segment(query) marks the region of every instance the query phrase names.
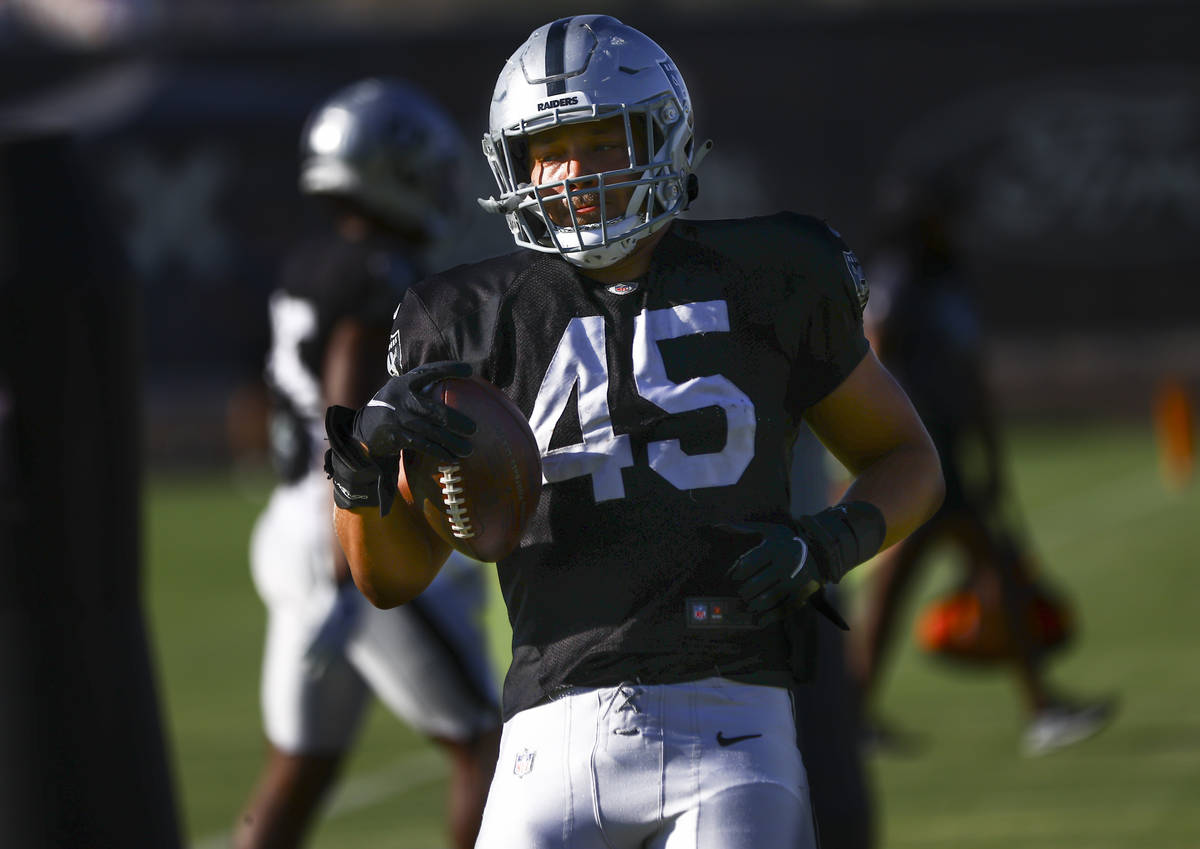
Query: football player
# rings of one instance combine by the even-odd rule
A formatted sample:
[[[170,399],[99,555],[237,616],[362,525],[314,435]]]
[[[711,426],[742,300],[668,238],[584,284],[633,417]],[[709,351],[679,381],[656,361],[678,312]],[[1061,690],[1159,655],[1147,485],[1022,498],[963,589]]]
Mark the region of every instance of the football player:
[[[997,417],[986,374],[982,331],[978,310],[954,250],[950,225],[956,215],[957,191],[945,177],[888,182],[879,205],[885,241],[871,266],[876,295],[866,313],[866,330],[875,350],[908,392],[938,448],[946,484],[945,501],[933,519],[873,563],[862,607],[862,626],[852,646],[851,666],[868,713],[873,707],[899,612],[914,581],[934,549],[948,543],[962,553],[967,575],[964,585],[996,612],[1005,658],[1014,674],[1028,722],[1020,746],[1027,756],[1046,754],[1094,735],[1109,722],[1115,704],[1110,700],[1081,701],[1067,698],[1050,685],[1045,667],[1046,654],[1037,633],[1029,626],[1027,607],[1041,591],[1033,553],[1021,532],[1010,486],[1005,476]],[[865,724],[868,745],[873,748],[911,748],[913,739],[872,717]]]
[[[369,605],[355,586],[328,517],[334,506],[324,470],[323,410],[331,403],[362,405],[386,374],[384,364],[394,307],[409,285],[424,273],[423,257],[452,224],[462,146],[459,133],[443,110],[420,91],[400,81],[370,78],[338,92],[311,114],[302,136],[300,187],[331,207],[333,227],[328,237],[302,246],[284,267],[281,285],[270,297],[271,347],[265,373],[274,401],[270,443],[281,481],[256,524],[251,545],[252,576],[269,613],[260,692],[269,753],[260,780],[236,827],[236,847],[298,846],[357,732],[372,693],[396,715],[444,749],[451,762],[449,829],[454,847],[473,846],[500,739],[498,698],[479,621],[487,590],[478,564],[454,556],[420,599],[386,612]]]
[[[528,416],[542,455],[544,488],[520,545],[497,568],[513,631],[512,660],[503,689],[504,733],[478,847],[713,847],[816,846],[805,771],[796,742],[791,685],[809,671],[818,609],[836,617],[820,589],[921,524],[941,502],[942,482],[933,445],[907,398],[869,350],[860,319],[867,288],[850,248],[822,221],[792,212],[748,220],[694,221],[679,218],[699,189],[695,170],[711,145],[696,142],[691,98],[673,60],[648,36],[606,15],[563,18],[536,29],[507,62],[497,80],[483,147],[500,191],[482,205],[504,216],[519,251],[433,276],[408,289],[395,317],[390,377],[365,408],[328,410],[326,422],[338,508],[333,519],[359,588],[379,607],[402,604],[419,595],[437,574],[448,548],[394,493],[399,448],[451,460],[469,455],[474,422],[429,398],[423,389],[441,377],[474,373],[499,386]],[[793,520],[789,514],[789,451],[803,419],[856,477],[839,505]]]

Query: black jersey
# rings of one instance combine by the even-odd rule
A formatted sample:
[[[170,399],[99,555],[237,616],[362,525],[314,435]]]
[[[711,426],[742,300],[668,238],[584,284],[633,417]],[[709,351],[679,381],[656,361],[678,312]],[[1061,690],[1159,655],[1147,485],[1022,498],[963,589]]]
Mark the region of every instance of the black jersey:
[[[382,237],[353,243],[333,236],[305,244],[288,258],[283,268],[279,287],[269,296],[271,343],[264,375],[274,403],[270,433],[272,457],[283,480],[294,481],[319,464],[323,450],[323,417],[327,405],[322,392],[323,365],[332,331],[339,321],[350,318],[385,331],[390,327],[397,302],[419,274],[411,258]],[[380,381],[386,377],[381,367]]]
[[[392,334],[391,366],[401,372],[428,361],[461,359],[503,390],[529,418],[541,450],[545,483],[539,505],[517,550],[497,566],[513,632],[513,661],[504,686],[505,716],[534,704],[563,684],[600,685],[635,679],[657,683],[716,675],[785,685],[790,676],[789,647],[784,628],[713,627],[718,613],[703,600],[731,598],[736,592],[725,574],[746,540],[713,531],[714,524],[743,520],[789,521],[789,451],[804,411],[839,385],[866,353],[861,311],[866,291],[857,262],[838,236],[817,219],[783,213],[769,218],[706,222],[678,220],[658,246],[646,276],[617,286],[593,282],[556,254],[525,251],[449,270],[412,287],[398,310]]]

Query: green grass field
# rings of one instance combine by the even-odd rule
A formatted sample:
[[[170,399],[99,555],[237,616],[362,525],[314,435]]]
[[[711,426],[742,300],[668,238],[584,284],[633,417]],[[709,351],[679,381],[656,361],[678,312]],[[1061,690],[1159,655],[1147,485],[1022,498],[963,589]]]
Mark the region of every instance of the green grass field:
[[[1020,713],[1015,689],[1002,672],[962,672],[922,656],[909,638],[898,651],[883,694],[885,714],[899,726],[923,734],[927,748],[914,757],[876,756],[869,762],[879,807],[880,849],[1193,849],[1200,846],[1200,581],[1200,488],[1171,493],[1161,482],[1150,427],[1114,426],[1017,427],[1011,434],[1012,472],[1033,539],[1049,573],[1071,592],[1081,626],[1081,638],[1052,666],[1055,682],[1084,694],[1118,693],[1122,704],[1117,721],[1097,739],[1033,761],[1019,756]],[[183,477],[152,475],[146,487],[146,596],[179,801],[189,842],[197,849],[221,848],[258,771],[262,749],[257,693],[264,613],[250,582],[245,553],[250,526],[268,491],[269,481],[216,474]],[[310,846],[331,849],[427,849],[444,846],[440,815],[446,770],[438,754],[381,710],[375,710]],[[952,563],[939,561],[923,581],[919,595],[928,597],[953,579]],[[498,663],[508,654],[505,618],[496,604],[490,616]]]

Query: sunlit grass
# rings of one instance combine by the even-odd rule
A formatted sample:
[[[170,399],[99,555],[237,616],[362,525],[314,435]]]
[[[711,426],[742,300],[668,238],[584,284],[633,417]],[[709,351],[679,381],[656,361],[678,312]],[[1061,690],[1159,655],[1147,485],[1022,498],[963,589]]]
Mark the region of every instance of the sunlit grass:
[[[1151,430],[1129,426],[1016,428],[1011,434],[1010,465],[1023,514],[1046,571],[1071,593],[1081,624],[1080,640],[1051,666],[1056,683],[1081,694],[1119,693],[1123,707],[1113,726],[1091,742],[1041,759],[1025,760],[1018,749],[1022,718],[1014,685],[1001,671],[969,674],[922,656],[906,634],[882,694],[885,713],[899,725],[923,734],[928,748],[914,758],[875,757],[871,763],[882,823],[880,849],[1191,849],[1200,844],[1200,662],[1199,594],[1200,491],[1171,492],[1160,482]],[[262,749],[257,697],[264,613],[250,582],[246,553],[251,523],[268,494],[269,480],[218,472],[186,477],[151,476],[145,491],[146,591],[179,796],[191,841],[216,849],[222,842],[255,778]],[[442,815],[446,768],[437,752],[377,707],[347,767],[346,780],[310,845],[319,849],[423,849],[444,845]],[[498,659],[508,656],[507,622],[496,595],[489,615]],[[918,603],[955,578],[947,560],[932,568],[918,591]]]

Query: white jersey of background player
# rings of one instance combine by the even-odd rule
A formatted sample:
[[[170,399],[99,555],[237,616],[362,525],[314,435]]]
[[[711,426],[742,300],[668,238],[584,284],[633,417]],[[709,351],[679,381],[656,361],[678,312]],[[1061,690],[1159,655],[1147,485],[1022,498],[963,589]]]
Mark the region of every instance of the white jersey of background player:
[[[444,112],[419,91],[397,81],[371,79],[339,91],[312,114],[302,136],[301,189],[328,202],[334,223],[325,238],[307,242],[290,258],[270,302],[272,343],[265,374],[274,401],[270,443],[281,481],[255,527],[250,550],[254,582],[269,612],[260,695],[269,752],[259,783],[237,825],[235,843],[239,848],[298,845],[360,726],[371,692],[408,725],[440,744],[452,760],[449,833],[456,848],[474,844],[499,740],[498,701],[480,623],[486,593],[478,563],[456,557],[423,595],[404,606],[384,611],[367,604],[355,586],[331,526],[331,485],[321,465],[326,446],[322,423],[327,404],[363,404],[385,376],[385,355],[393,311],[408,286],[423,273],[420,256],[449,229],[461,148],[460,136]]]

